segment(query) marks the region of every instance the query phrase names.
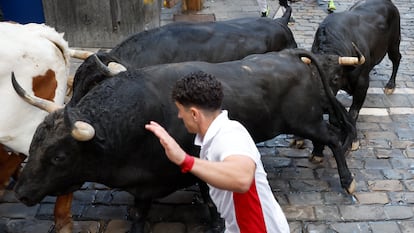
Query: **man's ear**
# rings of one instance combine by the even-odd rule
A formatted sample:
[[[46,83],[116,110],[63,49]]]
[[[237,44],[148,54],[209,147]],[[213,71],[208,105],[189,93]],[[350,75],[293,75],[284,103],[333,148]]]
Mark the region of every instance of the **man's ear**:
[[[197,108],[193,107],[190,107],[191,114],[195,122],[196,121],[200,118],[200,112]]]

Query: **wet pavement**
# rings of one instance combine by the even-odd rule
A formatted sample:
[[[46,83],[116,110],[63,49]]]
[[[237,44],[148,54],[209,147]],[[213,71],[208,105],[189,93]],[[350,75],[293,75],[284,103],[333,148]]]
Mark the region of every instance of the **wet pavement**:
[[[393,95],[383,95],[383,88],[391,73],[391,64],[387,58],[372,71],[369,91],[357,124],[360,147],[357,151],[350,152],[346,159],[349,167],[357,182],[357,190],[353,195],[349,195],[340,187],[336,164],[329,149],[325,149],[325,161],[318,166],[307,161],[313,145],[306,140],[304,149],[289,148],[290,139],[288,135],[281,135],[274,139],[258,144],[271,186],[278,201],[287,216],[292,233],[331,233],[335,232],[346,233],[414,233],[414,66],[414,0],[394,1],[401,13],[402,41],[400,47],[402,58],[397,78],[397,88]],[[124,191],[110,189],[100,184],[88,183],[80,190],[75,193],[72,211],[75,227],[74,232],[107,233],[127,233],[131,223],[127,220],[129,207],[133,204],[133,197]],[[151,210],[149,228],[155,233],[196,233],[205,231],[208,213],[195,186],[173,194],[156,202]],[[53,217],[54,197],[47,197],[39,205],[27,207],[16,200],[12,191],[7,190],[0,200],[0,233],[35,233],[54,232]],[[310,49],[318,24],[326,15],[326,2],[315,2],[299,1],[291,4],[295,23],[290,25],[299,47]],[[203,9],[197,14],[214,14],[216,20],[259,15],[256,0],[205,0]],[[174,13],[179,13],[180,9],[178,5],[171,9],[164,9],[161,17],[163,25],[172,22]],[[355,1],[345,0],[335,3],[338,11],[344,10]],[[268,1],[271,9],[270,16],[274,16],[278,8],[278,1]],[[350,103],[351,98],[341,93],[339,97],[346,105]],[[73,59],[72,73],[80,62]]]

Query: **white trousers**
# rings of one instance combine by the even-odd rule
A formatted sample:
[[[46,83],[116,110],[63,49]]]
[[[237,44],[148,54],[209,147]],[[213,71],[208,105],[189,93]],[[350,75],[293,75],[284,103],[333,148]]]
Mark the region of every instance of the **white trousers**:
[[[259,8],[260,12],[266,12],[267,10],[267,0],[257,0],[257,1]]]

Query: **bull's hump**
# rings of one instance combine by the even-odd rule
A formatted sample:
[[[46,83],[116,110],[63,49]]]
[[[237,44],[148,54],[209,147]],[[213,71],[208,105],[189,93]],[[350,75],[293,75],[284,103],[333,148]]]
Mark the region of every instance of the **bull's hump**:
[[[55,93],[57,87],[57,83],[56,76],[54,71],[50,69],[49,69],[42,75],[38,75],[32,78],[32,87],[34,95],[40,98],[52,101],[54,101]]]

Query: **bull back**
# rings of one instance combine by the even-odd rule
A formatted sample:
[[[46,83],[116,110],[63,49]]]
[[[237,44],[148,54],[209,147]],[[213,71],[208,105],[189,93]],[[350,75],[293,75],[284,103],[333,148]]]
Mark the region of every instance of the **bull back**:
[[[296,48],[297,46],[293,34],[287,25],[291,10],[289,6],[289,11],[285,12],[284,16],[280,19],[258,18],[246,18],[234,19],[226,21],[193,23],[187,22],[178,22],[132,35],[120,43],[109,52],[102,52],[98,53],[99,58],[106,64],[112,61],[120,63],[130,69],[140,68],[153,65],[178,62],[191,61],[204,61],[214,63],[230,61],[241,59],[250,54],[258,54],[273,51],[279,51],[286,48]],[[73,87],[73,95],[68,104],[71,105],[76,102],[91,89],[96,84],[107,78],[106,76],[92,71],[95,66],[94,58],[90,57],[83,62],[76,72]]]

